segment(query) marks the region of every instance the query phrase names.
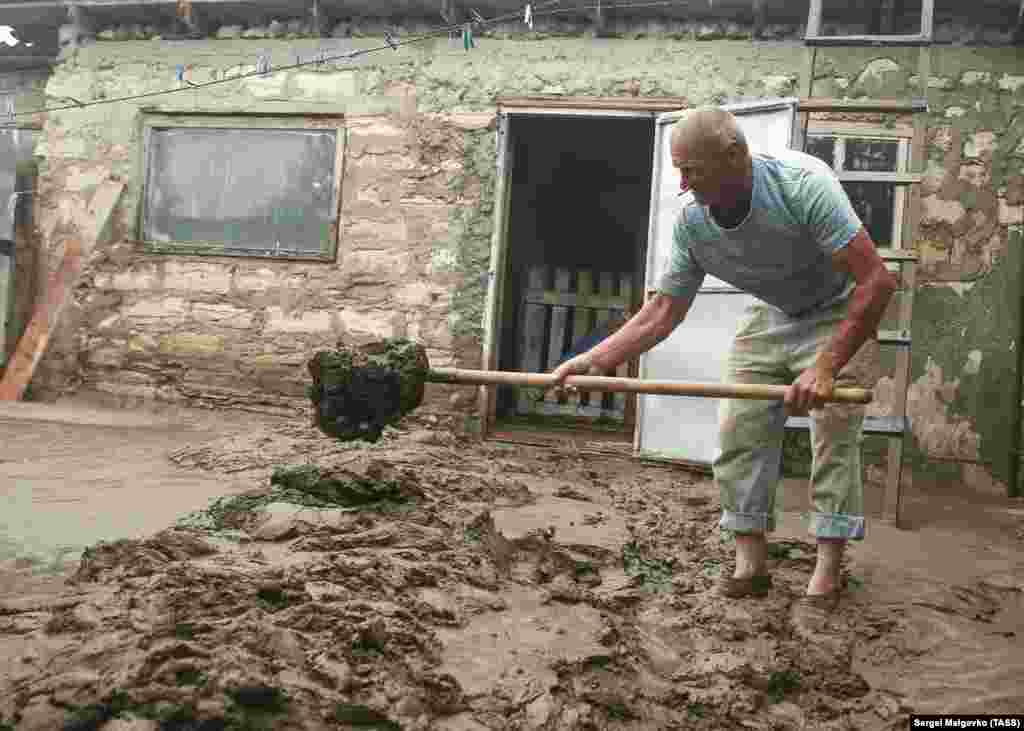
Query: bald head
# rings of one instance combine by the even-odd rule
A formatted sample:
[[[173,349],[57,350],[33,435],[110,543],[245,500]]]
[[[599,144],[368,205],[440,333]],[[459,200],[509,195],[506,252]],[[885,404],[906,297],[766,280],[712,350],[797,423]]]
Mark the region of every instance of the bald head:
[[[692,191],[698,203],[716,206],[729,206],[732,202],[749,198],[752,182],[752,160],[745,136],[733,114],[716,107],[702,107],[689,112],[672,128],[671,155],[674,167],[680,171],[680,187],[683,192]]]
[[[683,147],[689,150],[703,150],[715,155],[727,152],[734,144],[738,144],[742,151],[747,152],[747,145],[745,136],[736,119],[731,113],[716,107],[702,107],[690,111],[674,125],[672,133],[672,148]]]

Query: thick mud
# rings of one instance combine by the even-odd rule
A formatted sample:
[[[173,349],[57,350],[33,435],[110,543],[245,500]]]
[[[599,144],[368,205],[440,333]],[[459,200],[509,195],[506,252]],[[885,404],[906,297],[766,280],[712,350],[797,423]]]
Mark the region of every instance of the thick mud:
[[[853,556],[846,567],[847,595],[822,626],[796,622],[792,611],[813,566],[815,546],[796,531],[773,538],[770,561],[776,589],[765,599],[724,600],[712,591],[716,576],[731,569],[733,546],[717,529],[718,498],[710,481],[679,469],[559,450],[480,443],[461,438],[436,421],[429,428],[385,429],[377,444],[338,443],[311,426],[274,422],[167,450],[174,463],[206,478],[245,476],[252,488],[228,493],[150,537],[101,542],[87,549],[65,585],[2,598],[0,622],[0,729],[369,729],[468,731],[487,729],[905,729],[910,711],[1021,712],[1022,648],[1020,539],[1010,535],[986,568],[948,582],[922,573],[928,555]]]

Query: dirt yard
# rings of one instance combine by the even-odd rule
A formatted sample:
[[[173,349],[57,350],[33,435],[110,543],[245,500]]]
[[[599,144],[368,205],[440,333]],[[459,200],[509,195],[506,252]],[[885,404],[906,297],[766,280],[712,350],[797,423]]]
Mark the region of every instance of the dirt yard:
[[[815,551],[796,512],[786,513],[771,550],[776,589],[768,599],[722,600],[711,591],[717,574],[731,570],[732,545],[715,527],[719,508],[712,482],[686,470],[581,452],[462,439],[437,417],[413,417],[372,446],[338,443],[295,421],[213,412],[112,412],[73,406],[14,404],[0,412],[0,730],[383,729],[462,731],[493,729],[904,729],[909,712],[1024,712],[1024,501],[965,493],[962,485],[915,485],[907,491],[908,530],[869,523],[868,540],[852,549],[846,566],[848,593],[827,627],[812,631],[793,625],[790,609],[809,577]]]

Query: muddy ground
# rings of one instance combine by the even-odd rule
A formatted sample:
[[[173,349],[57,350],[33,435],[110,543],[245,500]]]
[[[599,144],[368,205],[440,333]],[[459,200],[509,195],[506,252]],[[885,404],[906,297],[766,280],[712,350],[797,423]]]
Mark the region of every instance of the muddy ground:
[[[814,548],[795,513],[786,514],[771,549],[775,591],[766,599],[723,600],[712,592],[716,576],[731,569],[732,544],[715,526],[720,507],[711,481],[690,471],[562,448],[529,447],[465,439],[437,417],[411,418],[374,445],[336,443],[305,424],[266,417],[177,413],[174,419],[38,407],[0,413],[0,497],[33,513],[42,535],[59,506],[37,497],[66,490],[80,516],[91,503],[119,516],[93,533],[107,537],[64,564],[19,555],[8,519],[7,556],[0,568],[0,729],[441,729],[903,729],[909,712],[1023,712],[1024,701],[1024,502],[966,493],[962,485],[916,486],[907,496],[908,530],[871,523],[867,541],[851,551],[846,565],[847,595],[826,626],[795,624],[791,610],[813,567]]]

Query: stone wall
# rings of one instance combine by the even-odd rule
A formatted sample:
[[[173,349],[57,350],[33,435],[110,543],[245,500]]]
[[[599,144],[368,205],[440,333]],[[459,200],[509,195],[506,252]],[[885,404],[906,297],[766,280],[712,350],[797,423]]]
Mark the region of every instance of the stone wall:
[[[490,236],[494,162],[494,96],[524,94],[687,96],[695,105],[797,93],[803,70],[801,44],[667,39],[577,39],[481,39],[469,53],[444,39],[362,57],[357,62],[286,71],[161,98],[159,104],[206,110],[306,107],[346,112],[350,136],[344,184],[343,227],[338,261],[328,265],[239,259],[146,255],[133,243],[137,105],[122,103],[51,113],[41,142],[42,180],[37,218],[42,231],[65,195],[86,195],[100,177],[112,171],[128,181],[118,238],[95,257],[72,317],[47,357],[38,380],[52,390],[85,386],[116,394],[288,408],[301,394],[302,364],[311,351],[343,334],[359,337],[405,333],[425,340],[435,365],[479,363],[480,324]],[[911,414],[916,418],[912,454],[950,460],[956,470],[996,486],[1009,476],[1008,393],[1014,388],[1019,317],[1003,304],[1020,297],[1018,258],[1024,166],[1024,80],[1016,49],[939,48],[935,52],[921,250],[923,266],[916,311]],[[268,50],[279,67],[330,42],[349,48],[379,46],[371,38],[327,41],[261,39],[184,43],[111,41],[80,49],[56,70],[46,89],[52,103],[68,95],[83,101],[172,88],[176,64],[190,63],[196,83],[254,69],[257,55]],[[847,49],[823,52],[814,95],[912,97],[916,50]],[[884,381],[879,409],[888,408]]]

